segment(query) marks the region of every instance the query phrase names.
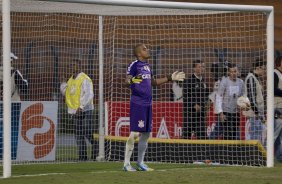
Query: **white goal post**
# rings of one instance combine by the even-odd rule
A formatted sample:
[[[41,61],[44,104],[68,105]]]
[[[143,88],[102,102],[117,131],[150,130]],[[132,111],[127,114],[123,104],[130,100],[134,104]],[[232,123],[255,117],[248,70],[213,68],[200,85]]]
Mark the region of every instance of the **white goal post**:
[[[238,67],[240,74],[246,74],[252,70],[252,62],[258,58],[267,61],[267,74],[262,80],[266,95],[266,144],[261,141],[247,138],[247,118],[241,115],[242,122],[237,133],[241,135],[239,140],[215,140],[209,137],[202,140],[187,139],[182,137],[184,123],[187,113],[183,109],[184,103],[170,99],[171,84],[166,84],[157,89],[153,89],[153,114],[153,122],[159,127],[153,127],[152,137],[149,142],[147,161],[154,162],[185,163],[194,163],[206,161],[230,165],[254,165],[274,167],[274,143],[273,139],[274,123],[273,95],[274,43],[274,9],[270,6],[233,5],[138,0],[140,1],[121,0],[1,0],[2,14],[3,86],[3,121],[0,127],[0,138],[3,137],[3,146],[0,139],[0,151],[3,151],[3,178],[11,177],[11,163],[19,164],[45,162],[65,162],[77,160],[76,129],[68,115],[64,101],[64,97],[60,94],[60,78],[70,73],[68,61],[75,59],[81,62],[81,66],[93,81],[94,89],[94,120],[93,137],[95,143],[87,142],[87,147],[91,144],[96,149],[95,156],[92,149],[91,158],[96,160],[123,161],[125,142],[128,135],[128,119],[130,92],[122,83],[125,77],[127,65],[134,60],[132,53],[133,47],[141,42],[148,45],[152,53],[152,57],[149,62],[156,77],[162,77],[174,70],[180,70],[185,71],[187,79],[193,72],[192,62],[197,59],[204,60],[207,66],[207,70],[205,78],[209,88],[213,88],[213,74],[219,75],[217,71],[210,72],[214,63],[233,61]],[[17,134],[16,139],[11,132],[14,107],[11,101],[11,85],[10,80],[11,68],[10,55],[11,51],[20,56],[16,65],[30,82],[29,94],[23,94],[19,112],[19,124],[17,130],[23,127],[23,115],[25,110],[39,102],[43,109],[41,115],[45,117],[41,126],[28,127],[25,131],[26,135]],[[52,142],[53,149],[48,150],[52,156],[46,154],[44,159],[39,150],[33,158],[26,158],[24,153],[13,153],[15,138],[17,143],[14,151],[19,149],[21,141],[33,144],[35,150],[44,144]],[[41,127],[41,134],[47,133],[54,124],[52,138],[46,142],[38,140],[38,146],[35,141],[37,133],[27,133]],[[209,116],[210,110],[206,110],[205,119],[214,119],[213,115]],[[57,111],[56,116],[48,117],[53,111]],[[212,126],[206,128],[208,133]],[[28,149],[22,145],[21,150]],[[132,158],[136,160],[136,152]]]

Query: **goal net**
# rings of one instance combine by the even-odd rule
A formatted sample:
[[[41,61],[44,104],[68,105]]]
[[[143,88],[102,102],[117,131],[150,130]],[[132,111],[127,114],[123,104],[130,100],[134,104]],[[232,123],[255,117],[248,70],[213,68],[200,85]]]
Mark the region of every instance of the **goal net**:
[[[170,82],[153,88],[153,126],[145,158],[145,162],[190,163],[204,163],[213,164],[265,166],[267,157],[266,130],[270,118],[267,114],[267,95],[269,79],[266,74],[266,69],[257,64],[268,60],[267,29],[268,11],[245,11],[222,9],[219,5],[218,10],[205,8],[201,9],[148,7],[123,6],[25,0],[27,1],[11,0],[11,51],[19,58],[12,61],[12,67],[20,71],[23,78],[28,81],[28,88],[18,87],[21,101],[12,101],[12,161],[16,164],[25,164],[43,162],[70,162],[84,160],[93,161],[98,157],[110,161],[123,161],[126,141],[129,134],[130,89],[124,83],[128,65],[136,59],[133,55],[133,49],[137,44],[144,43],[150,50],[151,57],[148,61],[155,78],[160,78],[177,71],[185,71],[186,77],[185,82]],[[80,130],[76,120],[68,111],[64,96],[60,89],[62,82],[68,80],[73,74],[75,64],[79,65],[82,71],[92,80],[94,97],[93,102],[94,108],[89,115],[82,118],[85,127]],[[257,66],[263,71],[258,77],[256,89],[246,89],[246,91],[261,90],[262,98],[259,103],[264,108],[259,115],[251,118],[238,108],[236,101],[240,96],[247,95],[244,89],[249,72],[254,72]],[[222,123],[215,103],[218,96],[221,96],[221,106],[226,118]],[[0,155],[2,160],[3,129],[1,121],[0,132]],[[131,160],[137,160],[137,143]],[[257,96],[251,100],[251,105],[257,105]],[[235,79],[231,79],[234,67],[237,72]],[[258,106],[251,106],[251,110],[257,110]],[[219,88],[223,91],[220,95]]]

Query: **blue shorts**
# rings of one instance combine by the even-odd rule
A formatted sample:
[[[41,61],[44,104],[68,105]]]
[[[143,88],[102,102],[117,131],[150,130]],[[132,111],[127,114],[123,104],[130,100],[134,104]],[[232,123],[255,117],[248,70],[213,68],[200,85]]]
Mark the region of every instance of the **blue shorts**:
[[[136,104],[131,102],[130,105],[130,131],[143,132],[151,132],[152,128],[152,106],[144,106]]]

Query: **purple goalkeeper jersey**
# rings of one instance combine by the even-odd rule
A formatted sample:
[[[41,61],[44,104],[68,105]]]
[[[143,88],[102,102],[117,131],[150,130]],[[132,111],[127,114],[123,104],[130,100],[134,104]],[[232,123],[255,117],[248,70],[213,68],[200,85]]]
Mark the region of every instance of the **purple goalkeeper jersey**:
[[[138,84],[131,84],[131,102],[140,105],[147,106],[151,105],[152,101],[152,88],[151,83],[152,73],[149,64],[146,62],[144,62],[137,60],[135,61],[134,61],[128,66],[127,75],[130,75],[134,77],[137,76],[142,76],[142,82]]]

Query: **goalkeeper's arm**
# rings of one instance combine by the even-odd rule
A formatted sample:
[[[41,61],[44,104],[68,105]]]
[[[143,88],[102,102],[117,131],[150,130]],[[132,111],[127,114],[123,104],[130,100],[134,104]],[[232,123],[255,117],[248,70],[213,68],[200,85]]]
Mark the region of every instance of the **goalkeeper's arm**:
[[[183,72],[175,71],[173,74],[167,75],[167,77],[156,79],[152,79],[152,85],[155,86],[160,85],[167,82],[172,81],[184,81],[185,77],[185,73]]]

